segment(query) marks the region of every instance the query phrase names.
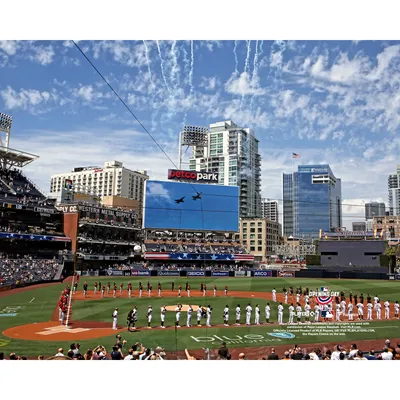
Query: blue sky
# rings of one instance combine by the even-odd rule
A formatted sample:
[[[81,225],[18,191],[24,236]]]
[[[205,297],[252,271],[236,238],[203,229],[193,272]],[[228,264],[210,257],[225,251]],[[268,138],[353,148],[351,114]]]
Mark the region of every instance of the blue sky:
[[[387,174],[395,172],[400,145],[400,46],[398,42],[330,41],[242,41],[126,41],[83,41],[78,43],[172,158],[177,163],[178,132],[184,123],[202,125],[229,119],[242,126],[252,128],[259,139],[262,158],[262,191],[264,198],[282,199],[282,172],[289,172],[299,164],[329,163],[336,176],[342,178],[345,224],[361,219],[364,212],[363,202],[374,200],[387,201]],[[168,168],[173,167],[136,123],[70,42],[0,41],[0,110],[14,116],[11,147],[38,154],[40,159],[27,167],[27,173],[47,192],[51,173],[64,172],[81,165],[102,165],[104,161],[116,159],[133,169],[147,169],[152,179],[166,179]],[[301,158],[292,162],[292,151],[300,154]]]
[[[148,181],[146,185],[145,216],[145,227],[154,228],[158,228],[206,230],[212,230],[219,231],[223,230],[236,231],[239,229],[239,190],[237,186],[225,186],[202,184],[194,184],[174,182],[152,181]],[[201,199],[197,200],[193,200],[192,196],[196,196],[196,192],[201,194]],[[183,202],[177,203],[174,201],[183,198]]]

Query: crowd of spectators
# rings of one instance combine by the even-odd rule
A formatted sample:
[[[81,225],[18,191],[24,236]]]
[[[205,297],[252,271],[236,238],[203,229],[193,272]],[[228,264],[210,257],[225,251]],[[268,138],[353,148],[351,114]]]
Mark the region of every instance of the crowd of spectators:
[[[251,265],[228,264],[218,263],[212,263],[214,264],[206,263],[199,263],[195,264],[187,263],[174,263],[168,264],[157,262],[152,262],[148,261],[147,265],[149,270],[158,269],[166,270],[183,271],[197,270],[218,271],[239,271],[252,269],[254,267]]]
[[[57,231],[55,227],[46,229],[45,227],[28,225],[22,222],[13,222],[2,220],[0,220],[0,232],[12,233],[21,234],[44,235],[64,236],[63,232]]]
[[[103,244],[92,244],[88,245],[83,243],[79,243],[78,249],[78,253],[93,255],[119,256],[129,256],[134,255],[134,247],[132,246],[121,245]]]
[[[53,279],[58,271],[59,267],[57,260],[53,259],[35,259],[31,257],[26,257],[15,259],[7,258],[5,254],[0,254],[0,285],[17,284],[24,284],[44,280],[48,281]]]
[[[199,242],[193,243],[171,244],[160,242],[158,243],[146,243],[145,245],[147,251],[153,252],[184,253],[194,253],[217,254],[247,254],[247,250],[243,247],[239,246],[216,244],[215,245],[203,244]]]

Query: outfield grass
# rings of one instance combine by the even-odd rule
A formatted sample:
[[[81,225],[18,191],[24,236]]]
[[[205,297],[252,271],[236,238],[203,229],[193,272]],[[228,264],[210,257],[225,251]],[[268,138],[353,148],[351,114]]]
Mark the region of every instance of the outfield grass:
[[[244,308],[249,301],[253,307],[258,303],[261,309],[261,322],[265,321],[265,300],[254,298],[248,299],[223,296],[223,286],[228,285],[230,291],[270,292],[275,287],[278,293],[282,293],[282,288],[296,287],[300,285],[312,289],[328,286],[330,290],[356,293],[363,293],[365,300],[368,293],[373,297],[377,295],[383,300],[388,300],[392,303],[396,300],[400,300],[400,282],[361,280],[337,280],[265,278],[210,278],[140,277],[101,277],[101,281],[104,285],[109,281],[118,285],[123,281],[125,296],[128,281],[133,285],[133,298],[115,298],[110,297],[98,300],[73,301],[73,320],[98,321],[109,322],[111,327],[111,312],[116,306],[120,310],[119,325],[123,326],[128,312],[135,304],[138,308],[138,327],[147,326],[146,314],[149,303],[154,307],[152,327],[160,326],[160,305],[189,304],[185,290],[180,298],[157,298],[157,283],[161,282],[164,290],[170,290],[172,279],[175,283],[175,291],[180,284],[184,289],[186,281],[190,283],[192,290],[199,290],[201,282],[206,283],[208,288],[207,298],[201,297],[190,297],[190,304],[203,306],[210,304],[213,308],[212,324],[221,324],[223,309],[227,303],[230,307],[230,324],[234,323],[234,309],[238,303],[242,308],[242,324],[245,317]],[[205,347],[217,348],[222,340],[228,341],[229,347],[243,347],[303,343],[320,343],[325,342],[372,339],[400,338],[400,321],[391,320],[370,323],[361,329],[333,330],[324,330],[324,326],[318,325],[320,332],[316,332],[314,324],[311,328],[303,325],[290,327],[265,325],[248,327],[240,326],[193,329],[151,330],[143,329],[138,332],[122,334],[130,342],[140,341],[149,347],[163,346],[168,351],[181,350],[185,348],[198,349]],[[9,295],[0,299],[0,310],[10,307],[20,306],[16,316],[0,317],[0,332],[10,327],[25,324],[50,320],[56,306],[60,292],[64,286],[60,284]],[[0,351],[10,352],[15,350],[19,355],[34,356],[40,354],[51,355],[56,353],[59,346],[68,348],[70,343],[47,342],[14,340],[0,334]],[[101,344],[110,349],[114,342],[114,336],[100,338],[81,342],[83,350]],[[281,339],[268,334],[287,329],[295,335],[293,339]],[[93,296],[93,285],[99,278],[80,278],[78,290],[82,288],[85,279],[89,286],[89,295]],[[175,312],[167,312],[166,326],[174,326]],[[271,322],[277,322],[277,304],[271,303]],[[148,299],[146,288],[149,279],[153,287],[152,299]],[[144,288],[142,299],[138,298],[138,284],[140,280]],[[181,313],[181,326],[186,325],[186,312]],[[219,297],[214,298],[212,287],[217,284]],[[285,306],[284,323],[288,320],[287,306]],[[196,325],[196,314],[193,312],[192,325]],[[254,323],[254,310],[251,321]]]

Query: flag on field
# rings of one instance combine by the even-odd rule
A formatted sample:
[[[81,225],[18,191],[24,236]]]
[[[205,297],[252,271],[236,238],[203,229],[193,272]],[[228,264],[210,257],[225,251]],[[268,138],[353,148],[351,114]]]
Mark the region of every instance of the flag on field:
[[[300,158],[300,155],[296,153],[292,153],[292,158]]]

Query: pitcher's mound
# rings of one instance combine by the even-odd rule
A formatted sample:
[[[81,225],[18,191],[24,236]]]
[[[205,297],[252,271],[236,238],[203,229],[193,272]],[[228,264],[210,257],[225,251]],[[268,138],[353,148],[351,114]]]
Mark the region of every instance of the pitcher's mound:
[[[174,306],[166,306],[166,310],[169,311],[175,311],[177,305],[172,305]],[[189,305],[183,304],[182,305],[181,311],[187,312]],[[192,308],[195,313],[198,310],[199,306],[192,305]]]

